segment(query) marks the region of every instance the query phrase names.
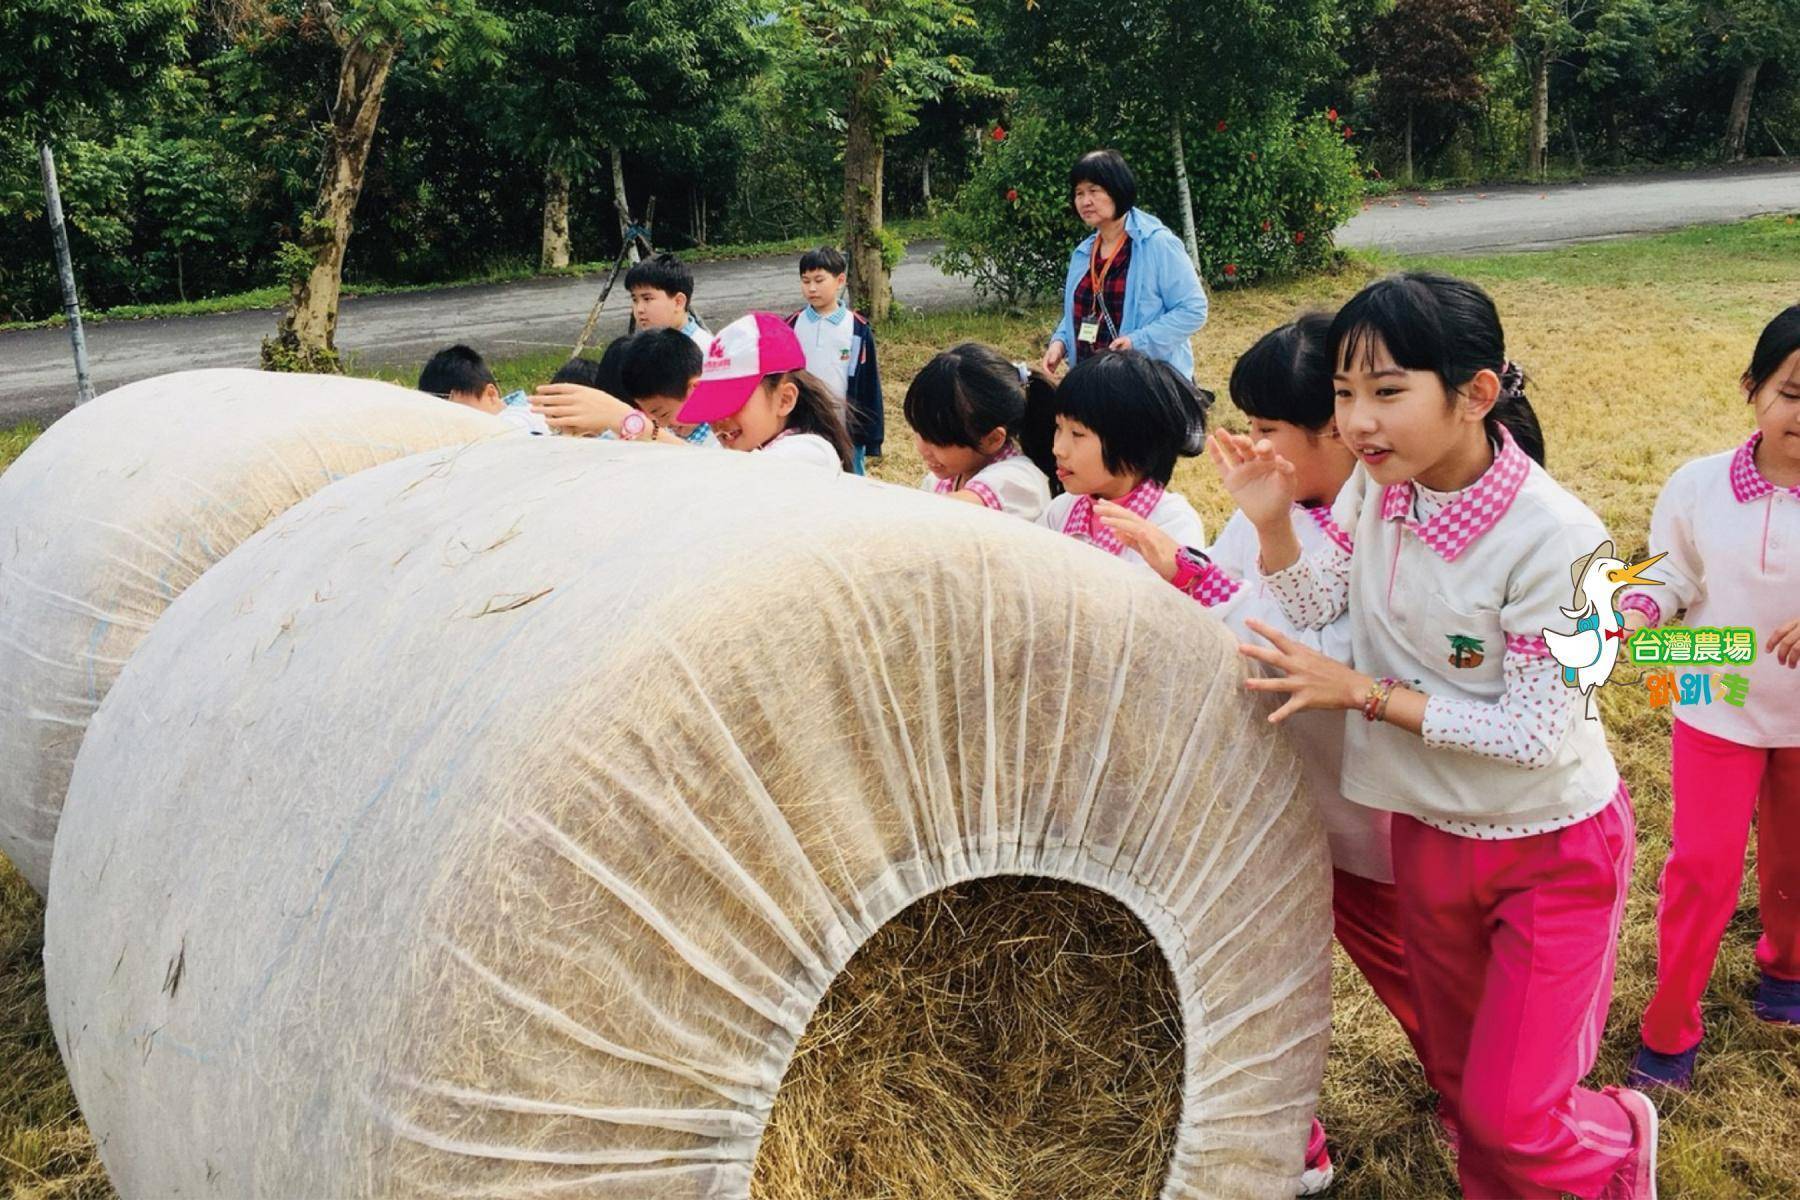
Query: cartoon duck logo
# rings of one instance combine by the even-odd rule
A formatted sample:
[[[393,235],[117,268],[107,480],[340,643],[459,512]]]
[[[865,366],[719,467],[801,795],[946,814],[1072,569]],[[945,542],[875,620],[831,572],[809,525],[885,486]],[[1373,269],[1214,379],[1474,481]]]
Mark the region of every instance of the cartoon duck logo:
[[[1562,666],[1564,683],[1586,697],[1585,716],[1590,720],[1598,720],[1593,691],[1609,680],[1627,636],[1615,601],[1618,592],[1630,585],[1661,585],[1663,581],[1645,577],[1642,573],[1666,555],[1660,554],[1629,565],[1616,556],[1612,541],[1603,541],[1593,552],[1571,564],[1574,589],[1573,606],[1559,610],[1577,623],[1573,634],[1542,628],[1542,635],[1554,659]]]

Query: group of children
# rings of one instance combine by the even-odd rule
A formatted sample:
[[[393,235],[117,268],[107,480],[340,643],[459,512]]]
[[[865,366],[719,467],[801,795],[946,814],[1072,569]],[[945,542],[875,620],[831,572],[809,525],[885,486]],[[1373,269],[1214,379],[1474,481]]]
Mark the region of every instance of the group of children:
[[[1683,466],[1669,482],[1652,516],[1650,550],[1664,553],[1655,576],[1625,569],[1619,621],[1629,631],[1671,620],[1754,627],[1768,635],[1754,661],[1733,666],[1754,679],[1755,706],[1683,709],[1673,736],[1674,848],[1662,877],[1657,984],[1628,1086],[1582,1087],[1601,1045],[1636,843],[1635,812],[1598,720],[1588,719],[1542,634],[1572,622],[1570,574],[1608,541],[1600,519],[1545,471],[1545,443],[1491,299],[1476,285],[1418,271],[1373,282],[1335,314],[1308,314],[1267,334],[1236,362],[1229,388],[1252,433],[1207,432],[1207,396],[1171,367],[1131,349],[1086,355],[1060,380],[977,342],[943,350],[910,382],[903,409],[926,467],[922,490],[1043,525],[1154,572],[1233,628],[1255,666],[1245,686],[1278,701],[1269,720],[1289,722],[1332,849],[1335,934],[1405,1032],[1439,1098],[1438,1118],[1468,1197],[1655,1197],[1658,1114],[1648,1088],[1688,1089],[1701,1036],[1700,1000],[1736,899],[1751,818],[1757,821],[1763,928],[1754,1011],[1764,1021],[1800,1026],[1800,609],[1791,591],[1800,576],[1800,304],[1783,311],[1763,332],[1741,381],[1757,430],[1740,448]],[[720,446],[850,470],[881,442],[872,337],[840,304],[841,259],[807,258],[833,278],[794,319],[750,313],[705,346],[664,328],[617,342],[588,375],[548,384],[521,408],[561,432]],[[1194,507],[1167,487],[1178,460],[1208,450],[1239,510],[1210,544]],[[1323,1191],[1333,1173],[1322,1127],[1314,1120],[1301,1194]],[[818,368],[821,360],[869,373],[865,390]]]

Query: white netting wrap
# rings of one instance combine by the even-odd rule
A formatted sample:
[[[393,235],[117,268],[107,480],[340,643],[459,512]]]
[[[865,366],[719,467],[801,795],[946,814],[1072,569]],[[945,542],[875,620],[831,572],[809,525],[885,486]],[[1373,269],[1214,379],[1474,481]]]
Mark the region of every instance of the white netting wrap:
[[[1183,1114],[1165,1196],[1291,1196],[1323,1063],[1328,1015],[1329,875],[1320,823],[1297,794],[1296,760],[1241,691],[1241,661],[1223,627],[1154,576],[1026,523],[919,493],[743,455],[519,439],[421,455],[358,474],[292,509],[187,590],[140,647],[92,724],[74,776],[53,872],[46,954],[51,1014],[80,1102],[120,1191],[133,1196],[744,1197],[762,1129],[794,1046],[837,970],[887,917],[950,882],[1009,872],[1061,877],[1116,895],[1144,920],[1168,956],[1181,993],[1186,1055]]]
[[[388,384],[342,378],[272,374],[249,370],[205,370],[159,377],[111,391],[55,422],[0,478],[0,785],[0,849],[40,893],[46,890],[52,842],[73,762],[89,719],[137,644],[177,594],[267,521],[335,479],[405,455],[505,432],[496,418]]]

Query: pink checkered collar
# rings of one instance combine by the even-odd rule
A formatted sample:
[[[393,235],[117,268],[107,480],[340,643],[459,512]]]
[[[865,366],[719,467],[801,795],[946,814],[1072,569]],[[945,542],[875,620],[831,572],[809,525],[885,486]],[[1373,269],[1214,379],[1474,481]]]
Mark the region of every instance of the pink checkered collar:
[[[1312,519],[1325,536],[1346,553],[1351,553],[1353,544],[1350,535],[1339,526],[1332,517],[1330,506],[1324,505],[1308,508],[1302,505],[1296,505]]]
[[[1095,498],[1091,495],[1083,495],[1076,498],[1062,528],[1064,533],[1081,539],[1115,556],[1122,555],[1127,547],[1112,531],[1095,517]],[[1139,516],[1147,519],[1164,496],[1166,488],[1151,480],[1144,480],[1117,503]]]
[[[1755,465],[1754,456],[1755,450],[1763,435],[1759,429],[1734,453],[1730,466],[1729,477],[1734,498],[1741,503],[1748,503],[1779,491],[1785,491],[1800,499],[1800,485],[1786,488],[1779,488],[1764,477]]]
[[[1520,449],[1504,425],[1500,429],[1501,442],[1493,463],[1476,482],[1423,524],[1412,519],[1414,483],[1410,481],[1387,486],[1383,492],[1381,516],[1383,520],[1402,520],[1404,525],[1447,562],[1453,562],[1476,539],[1494,527],[1510,508],[1530,471],[1531,459]]]
[[[938,478],[934,486],[936,494],[947,495],[968,486],[968,482],[952,479]],[[1016,456],[1021,452],[1014,443],[1009,440],[987,465],[991,465]],[[971,474],[970,481],[975,477]]]

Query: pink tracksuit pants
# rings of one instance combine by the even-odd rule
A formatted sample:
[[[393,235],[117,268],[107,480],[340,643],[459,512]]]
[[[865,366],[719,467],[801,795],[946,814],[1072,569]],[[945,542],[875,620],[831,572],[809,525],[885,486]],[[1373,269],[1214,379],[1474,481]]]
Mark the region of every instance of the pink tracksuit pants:
[[[1749,830],[1755,817],[1762,934],[1756,946],[1756,961],[1764,972],[1779,979],[1800,980],[1800,747],[1770,749],[1742,745],[1695,729],[1676,720],[1672,740],[1673,847],[1661,877],[1658,924],[1657,988],[1641,1022],[1644,1045],[1664,1054],[1680,1054],[1700,1042],[1703,1033],[1700,1002],[1713,969],[1725,929],[1737,907]]]
[[[1501,841],[1464,838],[1400,815],[1392,822],[1394,861],[1406,962],[1418,1006],[1424,1069],[1460,1133],[1459,1178],[1468,1200],[1554,1200],[1562,1194],[1597,1197],[1632,1150],[1634,1134],[1625,1108],[1610,1094],[1578,1086],[1595,1062],[1610,1001],[1618,938],[1634,854],[1635,820],[1628,792],[1622,781],[1611,805],[1586,821],[1547,833]]]

